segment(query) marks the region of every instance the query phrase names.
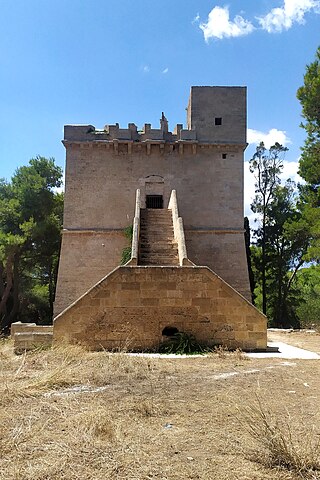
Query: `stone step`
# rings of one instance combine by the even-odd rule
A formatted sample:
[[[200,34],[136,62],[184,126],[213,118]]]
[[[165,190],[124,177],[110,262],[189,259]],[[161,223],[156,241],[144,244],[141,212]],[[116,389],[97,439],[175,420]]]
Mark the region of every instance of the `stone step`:
[[[175,252],[171,254],[170,252],[160,251],[149,252],[141,251],[139,255],[140,259],[149,258],[173,258],[177,258],[179,253]]]
[[[145,227],[155,227],[161,225],[161,226],[165,226],[172,227],[172,221],[163,220],[159,221],[161,220],[157,221],[147,221],[145,222],[141,221],[140,224],[140,228]]]
[[[163,213],[159,213],[155,211],[156,212],[146,213],[141,213],[140,218],[172,218],[171,210],[170,212],[167,211]]]
[[[158,230],[152,229],[147,229],[143,230],[140,230],[140,235],[148,235],[150,234],[154,236],[161,235],[169,236],[173,236],[174,234],[173,229],[156,229]]]
[[[140,237],[140,243],[139,241],[140,246],[147,245],[145,246],[150,246],[157,245],[163,247],[167,246],[168,245],[177,245],[177,243],[174,239],[173,236],[167,237],[163,237],[159,238],[159,236],[147,236],[143,237]]]
[[[140,253],[139,257],[141,261],[150,259],[151,260],[161,261],[168,260],[176,260],[179,258],[178,255],[163,254],[153,253],[149,254],[145,253]]]
[[[176,249],[178,248],[176,243],[172,242],[140,242],[140,249],[158,249],[169,250]]]
[[[140,228],[157,228],[162,227],[169,228],[173,228],[173,226],[172,221],[168,222],[162,222],[158,221],[150,222],[151,221],[143,223],[142,221],[140,224]]]
[[[166,225],[171,225],[172,227],[172,219],[163,218],[159,219],[141,219],[140,221],[140,225],[159,225],[157,224]]]
[[[140,217],[172,217],[172,213],[171,210],[167,210],[153,209],[155,210],[141,211],[140,213]]]
[[[143,265],[147,266],[148,265],[152,265],[157,266],[155,265],[164,266],[179,266],[179,261],[177,260],[174,261],[170,260],[165,260],[159,261],[151,260],[145,261],[147,260],[141,260],[140,262],[139,260],[139,265]]]
[[[142,215],[149,214],[157,214],[161,215],[170,214],[171,216],[171,208],[170,210],[165,208],[161,209],[145,209],[141,208],[140,210],[140,214]]]
[[[141,232],[140,235],[140,242],[147,241],[147,242],[151,240],[152,242],[157,239],[161,242],[168,242],[169,240],[174,241],[174,237],[173,233],[167,232]]]
[[[159,223],[164,224],[172,225],[172,219],[166,218],[153,219],[147,218],[149,219],[141,219],[140,221],[140,225],[149,225],[147,224],[155,225]]]
[[[140,241],[140,247],[144,248],[143,247],[144,245],[148,245],[152,247],[155,245],[159,245],[159,248],[166,248],[167,245],[171,246],[172,245],[177,245],[172,237],[168,238],[160,237],[162,238],[156,237],[158,238],[149,237],[147,238],[141,238]]]
[[[159,232],[164,231],[173,232],[173,227],[169,225],[158,225],[158,224],[156,225],[140,226],[140,232],[149,232],[147,231]]]
[[[144,220],[172,220],[172,216],[170,215],[158,215],[154,214],[152,215],[143,215],[139,218],[143,221]]]
[[[160,235],[173,236],[174,234],[173,229],[142,229],[144,230],[140,230],[140,235],[147,235],[151,234],[157,236],[155,235]]]
[[[169,262],[173,261],[173,262],[178,260],[178,256],[176,255],[171,255],[173,256],[167,255],[163,255],[151,254],[149,255],[140,255],[140,261],[155,261],[160,263],[161,265],[161,262]]]
[[[140,231],[140,238],[144,236],[149,236],[156,237],[158,236],[167,238],[169,237],[173,238],[174,234],[173,235],[173,231],[158,231],[147,230],[143,231]]]
[[[173,259],[178,258],[178,256],[177,252],[173,254],[172,254],[165,252],[140,252],[139,257],[141,260],[149,258],[161,259],[165,258],[169,258]]]
[[[150,223],[144,223],[146,224],[141,223],[140,226],[140,230],[146,228],[162,228],[160,227],[167,228],[173,228],[172,223],[173,222],[164,223],[158,222],[152,223],[148,222]]]
[[[173,251],[177,250],[177,245],[172,243],[170,244],[163,245],[147,244],[140,244],[140,251],[156,251],[154,250],[161,251]]]
[[[161,221],[165,222],[170,221],[172,222],[172,218],[171,217],[163,216],[158,217],[154,216],[144,216],[146,217],[141,217],[140,222],[155,221]]]

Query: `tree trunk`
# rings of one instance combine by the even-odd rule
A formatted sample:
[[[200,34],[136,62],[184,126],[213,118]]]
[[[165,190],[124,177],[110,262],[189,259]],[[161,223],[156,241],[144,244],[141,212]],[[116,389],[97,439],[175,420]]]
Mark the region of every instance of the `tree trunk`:
[[[19,267],[19,261],[20,259],[18,255],[15,255],[13,265],[13,289],[12,293],[13,305],[10,312],[7,316],[6,324],[6,328],[9,329],[11,325],[16,319],[19,309],[20,304],[19,297],[20,276]]]
[[[54,296],[55,284],[53,268],[52,262],[50,262],[48,270],[49,276],[49,283],[48,287],[49,293],[49,302],[51,319],[52,321],[53,315],[53,310]]]
[[[4,293],[5,287],[4,278],[4,274],[5,274],[3,262],[0,262],[0,298],[1,300]]]
[[[283,280],[282,275],[283,275],[282,270],[282,266],[280,263],[278,270],[278,276],[277,280],[278,284],[277,303],[277,309],[275,317],[276,317],[276,327],[282,327],[283,325],[283,309],[282,280]],[[281,262],[282,258],[280,261]]]
[[[0,300],[0,331],[7,330],[7,303],[13,286],[14,276],[13,265],[14,267],[14,254],[8,256],[6,264],[4,271],[6,278],[4,290]]]
[[[266,315],[267,309],[266,286],[266,229],[265,212],[264,215],[262,229],[262,273],[261,271],[262,277],[262,310],[265,315]]]

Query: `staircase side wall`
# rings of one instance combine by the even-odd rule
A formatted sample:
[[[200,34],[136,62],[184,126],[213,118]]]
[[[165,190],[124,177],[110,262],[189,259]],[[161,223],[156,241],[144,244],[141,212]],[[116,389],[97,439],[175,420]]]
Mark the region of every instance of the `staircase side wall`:
[[[166,326],[176,327],[180,331],[192,334],[201,342],[208,345],[222,344],[232,348],[241,348],[245,350],[265,349],[267,342],[266,317],[219,277],[206,267],[120,267],[100,282],[74,304],[54,320],[54,342],[80,343],[93,350],[127,348],[134,350],[152,349],[163,341],[162,332]]]

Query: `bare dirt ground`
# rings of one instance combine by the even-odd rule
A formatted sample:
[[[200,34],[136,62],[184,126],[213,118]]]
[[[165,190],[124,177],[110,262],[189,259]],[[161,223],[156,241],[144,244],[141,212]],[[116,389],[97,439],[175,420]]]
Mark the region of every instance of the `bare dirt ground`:
[[[56,480],[65,479],[102,480],[106,479],[157,480],[195,479],[202,480],[255,480],[320,479],[319,451],[320,433],[320,360],[248,359],[238,352],[228,353],[221,351],[206,357],[171,359],[163,358],[129,357],[125,354],[89,353],[77,347],[59,348],[14,356],[11,341],[3,341],[0,345],[0,480]],[[291,342],[301,341],[302,336],[288,335]]]
[[[296,331],[292,330],[285,331],[282,330],[278,331],[268,331],[268,338],[269,340],[277,342],[277,341],[287,343],[296,347],[303,348],[314,352],[320,354],[320,333],[306,330],[300,330]]]

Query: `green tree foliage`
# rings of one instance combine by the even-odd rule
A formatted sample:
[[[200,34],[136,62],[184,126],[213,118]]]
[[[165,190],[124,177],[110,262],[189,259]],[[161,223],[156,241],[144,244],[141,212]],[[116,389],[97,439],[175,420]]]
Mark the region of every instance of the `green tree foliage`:
[[[269,318],[272,325],[285,327],[298,326],[299,320],[295,310],[298,302],[296,287],[296,275],[307,259],[307,253],[310,243],[310,228],[304,213],[300,208],[299,198],[294,183],[289,180],[282,186],[279,177],[283,167],[282,162],[283,155],[287,149],[277,143],[267,151],[262,143],[260,144],[255,155],[250,162],[251,171],[255,174],[256,195],[251,207],[258,216],[259,224],[255,232],[255,245],[251,248],[251,252],[254,274],[257,287],[255,291],[256,303]]]
[[[266,315],[267,309],[266,276],[266,246],[267,240],[266,231],[268,220],[267,214],[269,206],[273,199],[274,193],[277,186],[280,182],[279,175],[283,167],[283,158],[284,154],[288,149],[277,143],[267,149],[262,141],[259,146],[257,146],[255,154],[249,162],[250,166],[250,172],[254,174],[255,182],[255,197],[251,206],[252,211],[258,214],[260,219],[260,225],[257,234],[261,248],[261,275],[262,297],[262,310]]]
[[[278,185],[275,190],[272,201],[268,207],[267,216],[268,220],[266,228],[266,276],[268,305],[267,312],[272,321],[275,326],[290,327],[298,327],[299,321],[295,312],[295,307],[297,303],[296,278],[297,273],[304,263],[310,240],[309,229],[302,214],[297,207],[297,196],[295,192],[295,186],[292,181],[288,180],[284,186]]]
[[[288,181],[284,186],[280,184],[279,175],[282,169],[281,158],[285,150],[277,143],[268,152],[261,143],[250,163],[251,170],[254,174],[256,182],[256,196],[252,205],[253,211],[258,214],[260,221],[259,228],[255,231],[256,243],[251,249],[253,268],[257,285],[256,292],[256,304],[260,305],[275,326],[296,326],[300,323],[304,325],[314,323],[319,302],[317,283],[319,276],[318,266],[303,268],[307,262],[320,262],[320,256],[320,54],[320,48],[318,48],[315,61],[306,67],[303,86],[299,88],[297,95],[302,105],[303,127],[306,131],[307,135],[299,165],[299,173],[307,183],[299,186],[299,197],[297,197],[293,183]]]
[[[304,85],[299,88],[297,92],[297,96],[301,103],[302,107],[302,115],[306,121],[301,125],[307,131],[307,138],[305,144],[302,150],[302,154],[299,167],[299,173],[314,190],[318,194],[317,199],[320,200],[319,194],[320,180],[320,46],[316,53],[316,60],[306,67],[306,72],[304,76]]]
[[[302,206],[306,220],[309,224],[312,237],[309,249],[309,260],[320,261],[320,46],[316,53],[315,61],[306,67],[306,72],[304,76],[304,85],[299,88],[297,92],[297,96],[302,106],[302,114],[304,121],[301,125],[306,131],[307,135],[299,163],[299,173],[306,182],[306,184],[300,187],[301,191],[301,198]]]
[[[300,296],[300,301],[296,310],[301,324],[303,327],[320,328],[320,314],[319,316],[320,308],[320,265],[313,265],[308,268],[304,268],[298,273],[297,280]]]
[[[17,169],[10,182],[0,181],[0,331],[8,331],[11,323],[17,319],[22,320],[35,321],[42,323],[49,321],[52,315],[57,268],[60,243],[60,233],[62,222],[63,200],[62,194],[56,193],[55,189],[61,186],[62,172],[61,168],[55,165],[54,160],[41,157],[37,157],[30,160],[29,165]]]

